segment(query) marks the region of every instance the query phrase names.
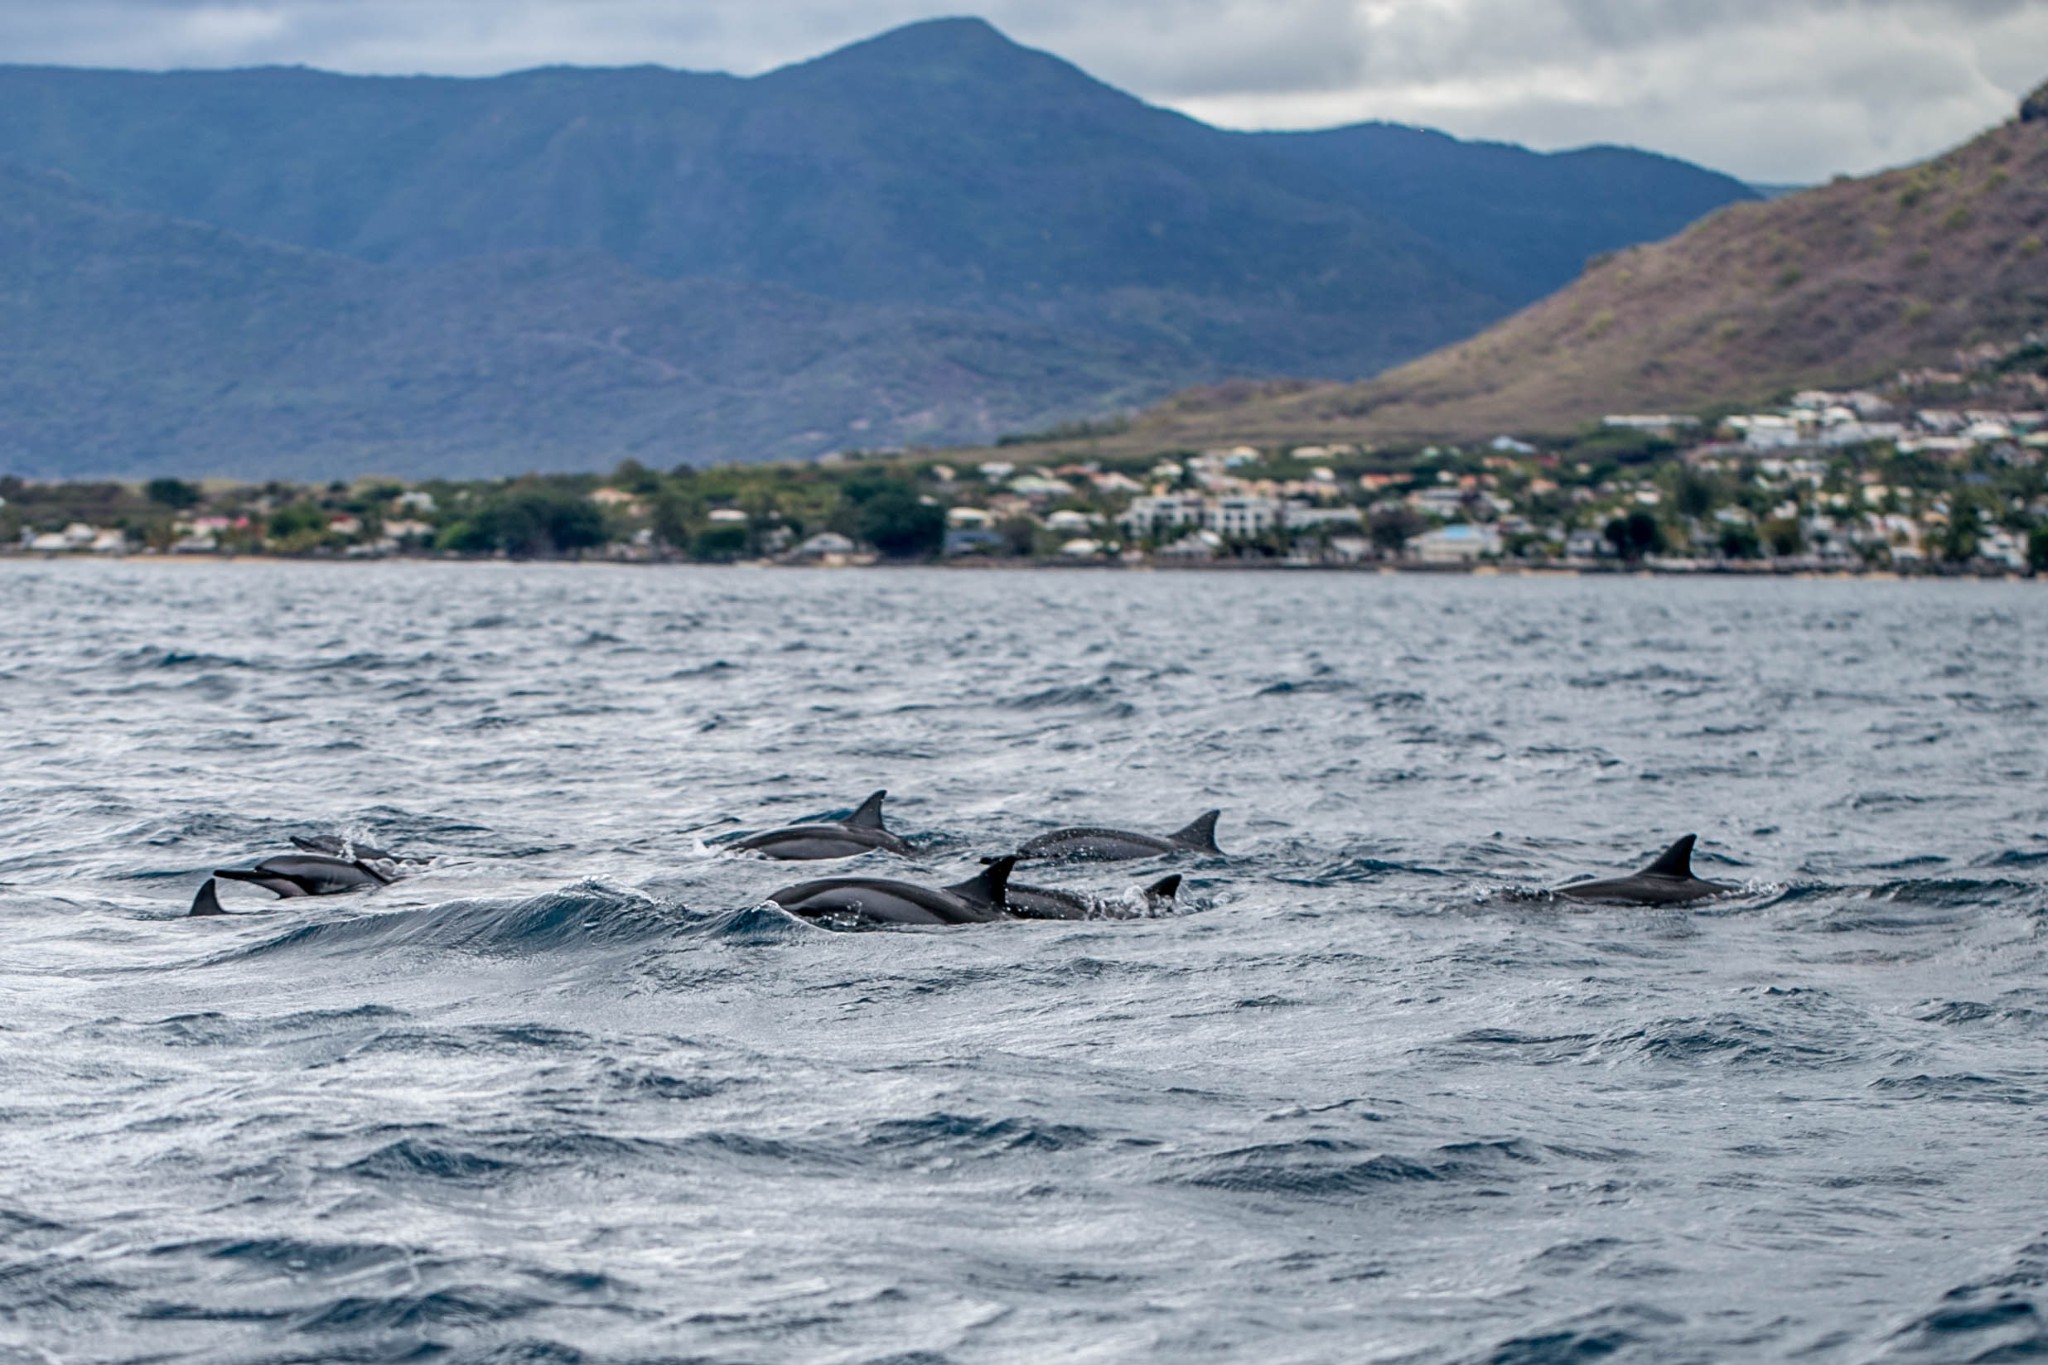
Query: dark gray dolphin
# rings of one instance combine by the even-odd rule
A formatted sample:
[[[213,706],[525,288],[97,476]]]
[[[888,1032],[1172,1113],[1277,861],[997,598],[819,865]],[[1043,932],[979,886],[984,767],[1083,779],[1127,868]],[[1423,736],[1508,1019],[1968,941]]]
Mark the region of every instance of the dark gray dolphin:
[[[1005,889],[1005,908],[1010,915],[1020,918],[1046,920],[1077,920],[1120,917],[1113,902],[1107,909],[1088,897],[1062,889],[1027,886],[1011,882]],[[1179,874],[1174,874],[1144,888],[1142,893],[1147,909],[1154,909],[1173,902],[1182,879]]]
[[[218,901],[216,880],[210,877],[203,884],[196,894],[187,917],[218,916],[228,914]]]
[[[906,841],[884,827],[881,808],[888,792],[878,789],[843,821],[793,826],[752,835],[734,842],[734,847],[761,852],[768,857],[781,860],[826,860],[852,857],[876,849],[907,856],[911,851]]]
[[[1006,882],[1016,859],[1006,857],[989,866],[977,877],[949,887],[933,888],[883,878],[831,878],[801,883],[772,892],[768,898],[790,913],[809,919],[845,919],[873,924],[944,925],[987,922],[1003,919]]]
[[[1685,902],[1709,897],[1740,889],[1732,884],[1700,879],[1693,875],[1689,862],[1697,836],[1689,834],[1678,840],[1657,859],[1640,872],[1624,877],[1578,882],[1558,888],[1555,895],[1571,899],[1639,904],[1664,904]]]
[[[1021,859],[1039,858],[1065,860],[1115,861],[1144,858],[1171,852],[1192,852],[1222,856],[1215,840],[1215,826],[1221,812],[1210,810],[1179,831],[1164,837],[1107,828],[1081,827],[1060,829],[1028,840],[1017,852]]]
[[[384,885],[394,878],[360,862],[313,853],[267,858],[251,869],[216,869],[214,876],[262,886],[285,898],[336,894]]]

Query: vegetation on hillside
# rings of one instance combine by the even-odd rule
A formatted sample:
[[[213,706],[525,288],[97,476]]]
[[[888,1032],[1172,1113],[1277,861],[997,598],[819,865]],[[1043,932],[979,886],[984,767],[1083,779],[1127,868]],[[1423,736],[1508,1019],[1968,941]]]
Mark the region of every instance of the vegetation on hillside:
[[[1055,466],[881,455],[816,463],[656,470],[628,460],[609,473],[475,481],[367,479],[326,484],[36,483],[0,478],[0,545],[46,552],[264,553],[313,556],[416,555],[728,562],[760,559],[1007,560],[1348,563],[1427,559],[1446,531],[1469,531],[1467,552],[1439,562],[1663,562],[1939,569],[2048,567],[2048,433],[1925,450],[1885,441],[1785,452],[1747,448],[1724,430],[1686,448],[1659,432],[1591,429],[1543,448],[1451,445],[1158,452]],[[1274,518],[1253,530],[1216,537],[1196,523],[1132,519],[1148,503],[1213,507],[1222,499],[1267,506]]]

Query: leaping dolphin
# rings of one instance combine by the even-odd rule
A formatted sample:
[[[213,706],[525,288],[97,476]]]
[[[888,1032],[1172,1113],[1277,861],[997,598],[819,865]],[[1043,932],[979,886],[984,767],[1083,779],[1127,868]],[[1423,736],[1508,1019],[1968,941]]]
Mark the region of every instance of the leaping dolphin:
[[[1583,881],[1558,888],[1554,894],[1570,899],[1640,904],[1669,904],[1697,900],[1740,889],[1736,885],[1697,878],[1691,871],[1690,859],[1696,840],[1696,835],[1688,834],[1678,840],[1650,865],[1638,873],[1618,878]]]
[[[1114,861],[1137,859],[1173,852],[1191,852],[1223,856],[1215,841],[1215,826],[1221,812],[1212,810],[1203,814],[1181,830],[1164,837],[1101,827],[1075,827],[1056,830],[1027,841],[1017,852],[1020,859],[1037,858],[1067,860]]]
[[[734,847],[761,852],[768,857],[781,860],[826,860],[852,857],[876,849],[907,856],[912,852],[907,842],[884,826],[881,809],[887,790],[879,790],[871,794],[852,814],[842,821],[792,826],[752,835],[734,842]]]
[[[1113,902],[1107,912],[1091,898],[1063,889],[1027,886],[1012,882],[1007,885],[1004,900],[1007,913],[1018,918],[1045,920],[1079,920],[1117,917]],[[1147,910],[1154,910],[1173,903],[1182,879],[1179,874],[1174,874],[1144,888],[1142,894]]]
[[[262,886],[282,898],[336,894],[384,885],[394,878],[363,862],[316,854],[302,854],[267,858],[251,869],[217,869],[213,876]]]
[[[987,922],[1004,919],[1005,889],[1015,858],[1010,856],[993,863],[975,878],[941,889],[881,878],[831,878],[801,883],[772,892],[768,899],[790,913],[809,919],[845,919],[872,924],[947,925]]]

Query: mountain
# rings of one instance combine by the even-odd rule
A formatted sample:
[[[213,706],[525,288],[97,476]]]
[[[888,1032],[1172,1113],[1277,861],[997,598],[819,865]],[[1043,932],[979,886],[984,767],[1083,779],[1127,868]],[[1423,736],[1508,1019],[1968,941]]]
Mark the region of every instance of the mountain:
[[[1106,341],[1070,338],[1044,325],[925,307],[846,304],[772,285],[648,278],[598,253],[512,253],[402,270],[241,237],[225,230],[109,206],[50,176],[0,169],[0,445],[8,471],[34,477],[171,473],[319,480],[360,472],[476,477],[530,469],[608,468],[627,456],[657,464],[803,456],[868,437],[934,439],[969,426],[986,434],[1047,421],[1134,377],[1156,388],[1163,378],[1153,359]]]
[[[103,363],[49,376],[17,431],[97,430],[84,444],[11,446],[0,462],[45,468],[183,459],[191,473],[279,460],[360,458],[397,471],[462,450],[483,461],[589,461],[627,441],[650,462],[805,453],[853,445],[986,438],[1013,424],[1099,413],[1232,374],[1367,375],[1473,331],[1570,279],[1589,255],[1664,235],[1751,192],[1734,180],[1659,156],[1613,148],[1550,156],[1385,125],[1296,134],[1229,133],[1145,104],[972,19],[924,22],[755,79],[657,69],[543,69],[488,79],[346,77],[300,69],[147,73],[0,66],[0,160],[23,169],[0,192],[25,195],[36,173],[55,173],[103,227],[89,276],[119,275],[147,294],[148,250],[202,227],[216,229],[209,259],[252,292],[232,296],[264,320],[250,333],[223,297],[197,301],[181,350],[157,356],[114,302],[81,285],[65,297],[63,344],[89,363],[101,342],[135,381],[111,396],[88,378],[116,372]],[[154,412],[151,395],[198,394],[215,378],[244,392],[300,394],[268,408],[262,440],[195,411]],[[314,328],[343,278],[360,296],[348,325],[384,327],[358,351],[327,342],[275,353],[249,340],[290,319]],[[552,373],[542,356],[568,310],[575,336],[604,337],[626,353]],[[44,277],[16,317],[47,316],[64,283]],[[327,418],[358,434],[337,445]],[[420,383],[441,397],[416,407]]]
[[[1361,384],[1189,393],[1165,404],[1136,427],[1132,440],[1475,438],[1501,433],[1564,434],[1613,412],[1695,412],[1719,406],[1760,403],[1801,388],[1847,386],[1883,379],[1905,368],[1951,365],[1957,352],[1984,342],[2013,342],[2048,325],[2048,89],[2043,86],[2017,118],[1923,164],[1721,210],[1669,241],[1627,249],[1595,262],[1569,287],[1475,337]]]

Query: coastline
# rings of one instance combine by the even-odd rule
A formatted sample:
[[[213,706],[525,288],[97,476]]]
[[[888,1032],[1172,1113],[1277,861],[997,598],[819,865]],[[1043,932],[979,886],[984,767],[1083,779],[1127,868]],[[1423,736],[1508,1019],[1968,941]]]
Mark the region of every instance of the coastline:
[[[1944,581],[2001,582],[2048,582],[2048,575],[1986,566],[1944,566],[1921,569],[1878,568],[1800,563],[1727,562],[1557,563],[1288,562],[1283,560],[1223,559],[1200,562],[1147,562],[969,559],[840,563],[777,560],[699,561],[689,559],[594,556],[517,557],[500,555],[396,555],[374,556],[264,554],[259,552],[178,554],[29,551],[0,549],[0,565],[67,563],[118,563],[126,565],[318,565],[344,567],[400,564],[414,567],[473,566],[659,569],[808,571],[815,572],[931,570],[1002,573],[1037,571],[1136,574],[1258,573],[1491,578],[1725,578],[1897,582]]]

